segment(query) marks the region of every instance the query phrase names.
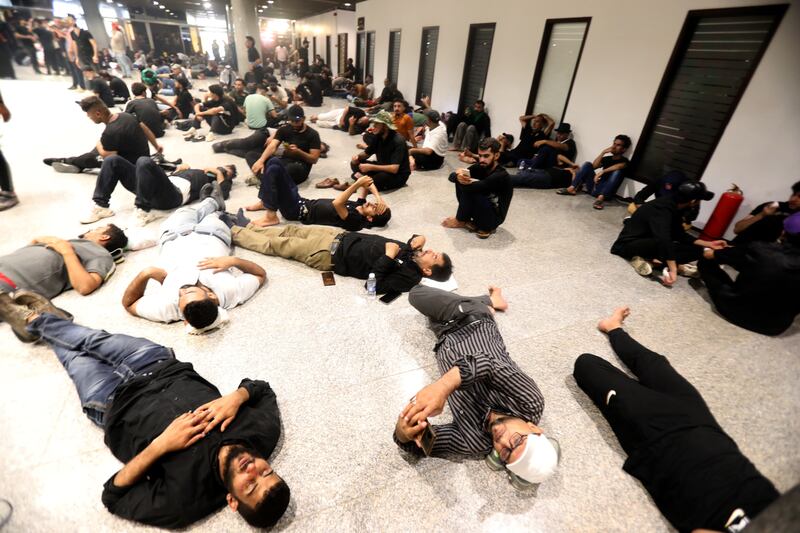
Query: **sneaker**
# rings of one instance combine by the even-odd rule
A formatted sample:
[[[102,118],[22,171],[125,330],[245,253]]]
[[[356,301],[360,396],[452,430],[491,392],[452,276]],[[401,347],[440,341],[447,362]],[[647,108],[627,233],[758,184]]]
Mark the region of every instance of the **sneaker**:
[[[677,271],[678,275],[689,278],[699,278],[700,276],[697,266],[693,264],[683,264],[679,265]]]
[[[0,319],[8,323],[11,327],[15,335],[23,342],[29,343],[37,341],[38,337],[32,334],[27,331],[27,324],[28,318],[34,314],[34,311],[25,306],[16,303],[8,293],[0,291]]]
[[[53,305],[49,299],[35,292],[22,289],[13,292],[13,298],[14,302],[27,308],[38,314],[49,313],[63,319],[70,320],[74,318],[72,314]]]
[[[245,182],[247,186],[251,186],[260,187],[260,180],[255,174],[251,174],[248,178],[246,178]]]
[[[220,153],[224,152],[225,146],[225,142],[217,142],[212,145],[212,149],[214,153]]]
[[[205,137],[206,142],[207,141],[213,141],[215,138],[215,134],[212,132]]]
[[[203,200],[210,197],[210,198],[214,199],[217,204],[219,211],[225,211],[225,203],[221,189],[219,183],[215,181],[215,182],[206,184],[201,188],[200,193],[200,199]]]
[[[91,209],[79,222],[83,224],[88,224],[96,222],[104,218],[113,217],[115,213],[111,209],[94,204]]]
[[[12,196],[0,196],[0,211],[3,211],[15,206],[20,202],[16,195]]]
[[[157,219],[159,217],[152,212],[137,208],[136,207],[132,223],[133,226],[138,227],[143,227],[149,223]]]
[[[76,174],[81,172],[81,169],[75,165],[65,163],[56,161],[52,163],[52,167],[56,172],[63,173],[69,173]]]
[[[156,163],[159,164],[165,162],[165,158],[163,154],[158,152],[156,153],[151,155],[151,159]]]
[[[647,261],[641,257],[638,256],[631,258],[630,263],[631,265],[638,274],[642,276],[650,276],[653,271],[652,265]]]
[[[46,158],[42,160],[45,165],[52,166],[54,162],[63,163],[65,160],[65,158]]]
[[[67,88],[69,89],[66,90],[76,90],[78,86],[74,85]]]

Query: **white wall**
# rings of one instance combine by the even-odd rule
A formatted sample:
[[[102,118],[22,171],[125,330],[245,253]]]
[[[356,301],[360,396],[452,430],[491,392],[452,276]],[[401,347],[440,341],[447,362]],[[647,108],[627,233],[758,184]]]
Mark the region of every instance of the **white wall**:
[[[330,12],[296,21],[295,26],[295,33],[302,39],[307,38],[309,42],[309,57],[313,60],[313,36],[317,35],[317,52],[324,60],[326,56],[326,35],[331,35],[331,69],[336,75],[338,66],[338,33],[348,33],[347,55],[355,60],[356,48],[356,13],[352,11],[335,10]]]
[[[519,132],[517,117],[525,111],[545,22],[548,18],[593,17],[564,121],[572,123],[581,160],[591,159],[619,133],[627,133],[637,143],[688,10],[745,6],[778,3],[774,0],[581,0],[550,2],[538,0],[506,0],[489,6],[480,0],[405,0],[399,10],[393,0],[371,0],[357,4],[357,16],[365,16],[365,30],[376,31],[375,79],[386,76],[389,29],[402,29],[399,88],[409,100],[415,96],[422,26],[441,26],[432,96],[433,107],[441,111],[455,110],[458,103],[470,23],[496,22],[496,28],[484,98],[492,118],[493,132]],[[762,201],[788,198],[790,185],[798,179],[796,170],[800,165],[800,151],[796,147],[800,134],[800,73],[796,53],[800,40],[800,7],[791,5],[726,129],[702,178],[718,194],[734,181],[745,189],[746,200],[739,214]],[[703,207],[698,223],[705,222],[713,208],[714,202]],[[626,183],[621,193],[629,195],[636,184]]]

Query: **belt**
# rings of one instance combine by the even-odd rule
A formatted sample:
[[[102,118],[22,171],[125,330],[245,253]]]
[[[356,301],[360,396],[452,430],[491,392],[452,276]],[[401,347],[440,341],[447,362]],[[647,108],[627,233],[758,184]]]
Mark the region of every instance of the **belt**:
[[[338,249],[342,239],[346,233],[347,232],[342,232],[335,237],[331,243],[329,249],[332,259]]]
[[[4,283],[8,285],[14,289],[18,288],[16,284],[9,278],[6,276],[1,272],[0,273],[0,283]]]
[[[196,233],[202,235],[206,235],[213,236],[219,238],[213,232],[204,230],[198,230],[193,228],[193,229],[182,231],[184,232],[177,232],[171,231],[168,237],[164,238],[162,235],[162,245],[167,242],[169,242],[176,239],[180,236],[184,236],[188,235],[192,233]]]

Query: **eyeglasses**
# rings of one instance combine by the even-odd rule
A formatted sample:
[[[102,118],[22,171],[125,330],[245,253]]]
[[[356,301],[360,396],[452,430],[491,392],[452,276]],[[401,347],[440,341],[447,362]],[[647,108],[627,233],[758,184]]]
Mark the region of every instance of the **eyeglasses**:
[[[515,432],[510,439],[510,447],[506,447],[502,448],[499,452],[499,456],[504,465],[509,462],[510,458],[514,451],[516,449],[520,446],[525,443],[528,436],[527,434],[523,435]]]

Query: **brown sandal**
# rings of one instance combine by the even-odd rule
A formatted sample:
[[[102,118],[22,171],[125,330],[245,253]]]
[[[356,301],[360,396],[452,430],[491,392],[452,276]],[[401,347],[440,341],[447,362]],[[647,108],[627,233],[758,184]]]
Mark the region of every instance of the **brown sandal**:
[[[328,177],[321,181],[316,184],[315,187],[321,189],[334,187],[336,185],[340,183],[337,178]]]
[[[341,183],[337,180],[336,184],[335,184],[331,187],[338,191],[343,191],[347,190],[350,186],[350,183],[346,182]]]

